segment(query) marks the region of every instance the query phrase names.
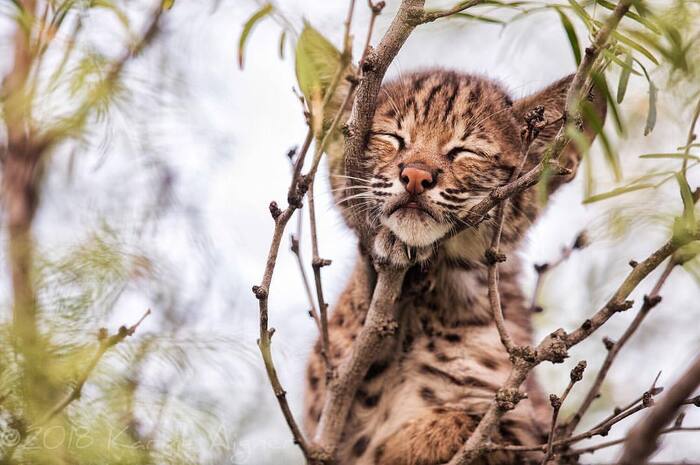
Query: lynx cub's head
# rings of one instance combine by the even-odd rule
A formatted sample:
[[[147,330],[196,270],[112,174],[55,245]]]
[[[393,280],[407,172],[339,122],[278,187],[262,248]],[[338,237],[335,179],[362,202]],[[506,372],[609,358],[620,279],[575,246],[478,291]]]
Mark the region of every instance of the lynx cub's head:
[[[543,150],[559,129],[570,78],[562,79],[536,94],[514,102],[500,85],[486,78],[442,70],[430,70],[405,76],[382,87],[366,150],[363,178],[353,192],[345,192],[344,196],[362,199],[361,205],[373,226],[384,225],[402,242],[413,247],[425,247],[439,240],[464,218],[468,210],[485,197],[492,189],[507,183],[521,156],[520,132],[526,112],[538,105],[545,107],[545,120],[553,122],[540,135],[531,148],[526,169],[538,162]],[[571,153],[568,167],[575,168],[578,157]],[[599,111],[604,114],[604,105],[597,104]]]

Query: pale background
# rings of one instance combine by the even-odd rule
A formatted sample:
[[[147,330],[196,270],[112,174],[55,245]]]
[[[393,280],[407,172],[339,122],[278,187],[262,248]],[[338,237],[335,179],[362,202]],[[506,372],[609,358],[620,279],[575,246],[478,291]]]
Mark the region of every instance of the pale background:
[[[249,290],[261,277],[273,225],[266,207],[272,199],[284,204],[290,174],[285,152],[302,142],[305,128],[297,96],[291,46],[283,61],[277,55],[280,27],[270,19],[261,23],[249,39],[244,72],[236,64],[237,44],[242,24],[260,6],[253,1],[223,1],[214,9],[208,1],[180,1],[168,12],[164,40],[130,70],[130,78],[147,85],[114,119],[108,139],[96,129],[97,148],[71,156],[72,147],[63,148],[54,158],[35,231],[45,253],[60,250],[102,228],[112,228],[128,249],[150,249],[160,284],[131,282],[115,303],[118,311],[105,322],[114,326],[138,318],[145,307],[152,307],[155,315],[145,322],[142,332],[156,332],[163,322],[157,315],[165,293],[176,296],[187,322],[177,343],[185,350],[190,339],[212,344],[207,356],[182,370],[178,377],[161,375],[165,368],[153,366],[153,386],[168,384],[176,396],[200,399],[203,404],[215,405],[221,427],[234,442],[221,445],[229,464],[302,464],[266,379],[255,341],[258,335],[257,302]],[[585,227],[594,242],[555,271],[546,282],[541,301],[546,311],[536,319],[539,336],[559,327],[572,330],[603,303],[628,270],[629,259],[641,260],[668,238],[668,223],[681,206],[676,184],[589,206],[582,205],[583,189],[580,178],[554,197],[544,217],[535,225],[522,252],[528,271],[521,284],[530,293],[535,279],[530,264],[550,260]],[[387,74],[391,78],[419,67],[442,66],[498,78],[519,98],[575,70],[575,62],[557,15],[547,12],[505,27],[460,20],[423,25],[410,38]],[[621,354],[605,386],[596,419],[641,394],[662,369],[661,385],[672,383],[699,349],[700,288],[689,272],[675,270],[662,293],[664,298]],[[285,239],[271,289],[270,322],[277,330],[273,339],[275,361],[293,409],[300,416],[305,361],[316,335],[293,256]],[[640,153],[673,151],[685,141],[688,117],[677,97],[661,88],[659,123],[652,136],[641,136],[647,103],[645,82],[634,76],[623,109],[629,124],[629,137],[618,145],[627,178],[649,167],[636,158]],[[334,261],[324,272],[324,289],[331,303],[342,290],[354,261],[355,237],[343,225],[329,194],[323,165],[317,190],[321,255]],[[643,292],[651,287],[653,275],[634,296],[638,304],[628,313],[618,316],[574,351],[567,365],[539,369],[546,392],[561,393],[568,380],[568,369],[581,359],[589,361],[585,379],[591,381],[605,353],[601,340],[604,334],[617,339],[639,306]],[[347,1],[286,0],[278,5],[299,30],[305,18],[336,44],[340,44]],[[666,438],[659,460],[700,459],[698,434],[682,433]],[[617,238],[607,225],[614,209],[635,220],[628,234]],[[598,193],[614,188],[598,148],[593,153]],[[355,19],[356,53],[370,17],[362,0]],[[165,198],[175,206],[153,223],[144,220],[152,205]],[[377,22],[376,37],[381,37],[399,2],[391,0]],[[583,458],[587,463],[613,460],[614,448]],[[1,72],[7,70],[7,34],[3,34]],[[7,300],[7,272],[2,269],[0,301]],[[577,387],[566,411],[575,408],[586,381]],[[605,440],[619,437],[631,422],[618,424]],[[96,32],[104,35],[106,48],[115,46],[109,27]],[[699,412],[689,411],[686,425],[700,425]],[[692,174],[690,184],[697,187],[700,177]],[[134,16],[145,10],[134,3]],[[154,196],[153,185],[166,186]],[[301,246],[308,253],[308,239]]]

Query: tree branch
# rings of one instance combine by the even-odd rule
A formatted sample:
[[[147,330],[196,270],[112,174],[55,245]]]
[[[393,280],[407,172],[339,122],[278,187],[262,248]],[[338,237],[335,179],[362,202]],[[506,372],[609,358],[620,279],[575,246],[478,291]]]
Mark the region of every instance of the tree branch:
[[[617,342],[614,343],[606,338],[604,342],[608,351],[605,359],[601,367],[598,371],[595,381],[588,391],[582,403],[576,412],[567,423],[563,435],[565,437],[571,435],[592,403],[598,396],[603,383],[613,363],[619,352],[636,331],[651,310],[660,303],[661,299],[659,295],[660,290],[677,264],[673,257],[668,263],[650,293],[644,297],[644,303],[626,330]]]
[[[647,416],[629,432],[622,455],[618,463],[620,465],[643,465],[658,446],[657,440],[666,425],[672,421],[688,396],[692,394],[700,385],[700,355],[695,360],[679,380],[664,394]]]
[[[395,310],[395,304],[400,294],[406,269],[402,268],[383,267],[379,269],[377,280],[365,323],[357,337],[349,357],[342,362],[338,369],[338,375],[328,387],[315,440],[328,457],[333,457],[344,427],[346,419],[356,391],[377,354],[381,352],[383,341],[397,329]]]

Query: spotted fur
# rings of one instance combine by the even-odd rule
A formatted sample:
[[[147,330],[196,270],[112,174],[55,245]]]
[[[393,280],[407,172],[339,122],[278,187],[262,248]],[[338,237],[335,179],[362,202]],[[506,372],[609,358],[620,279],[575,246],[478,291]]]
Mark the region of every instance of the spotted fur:
[[[355,397],[337,455],[338,465],[435,465],[445,463],[468,438],[510,370],[510,363],[494,327],[487,295],[487,274],[484,256],[496,222],[491,218],[475,229],[468,229],[437,246],[437,242],[458,225],[466,212],[493,189],[506,183],[520,161],[520,131],[525,113],[537,105],[543,105],[549,125],[532,146],[525,169],[537,164],[545,147],[561,126],[564,101],[571,77],[563,79],[534,95],[514,102],[501,85],[486,78],[444,70],[429,70],[405,76],[382,86],[365,155],[362,178],[350,188],[340,163],[331,163],[331,181],[345,217],[351,227],[370,226],[377,233],[372,254],[394,263],[404,263],[410,258],[421,263],[409,270],[398,305],[399,331],[376,357]],[[517,282],[520,264],[514,251],[541,210],[532,190],[515,196],[507,207],[501,249],[508,254],[508,261],[500,266],[500,287],[506,323],[517,344],[531,343],[530,313]],[[364,321],[368,305],[366,290],[371,278],[365,266],[358,264],[330,319],[330,359],[335,366],[347,355]],[[541,392],[532,378],[526,384],[528,398],[505,416],[492,440],[500,444],[531,445],[544,442],[543,422],[548,414]],[[318,343],[308,364],[305,421],[306,430],[312,435],[318,424],[325,386]],[[410,195],[401,183],[400,172],[409,163],[432,173],[435,183],[419,195]],[[494,452],[484,457],[482,464],[519,464],[542,459],[536,453],[520,454]],[[570,149],[563,158],[574,172],[581,156]],[[353,206],[362,214],[352,215],[346,202],[349,197],[362,200]],[[606,109],[599,96],[591,96],[602,118]],[[558,178],[549,184],[552,191],[568,179]],[[404,208],[408,201],[416,202],[420,208]]]

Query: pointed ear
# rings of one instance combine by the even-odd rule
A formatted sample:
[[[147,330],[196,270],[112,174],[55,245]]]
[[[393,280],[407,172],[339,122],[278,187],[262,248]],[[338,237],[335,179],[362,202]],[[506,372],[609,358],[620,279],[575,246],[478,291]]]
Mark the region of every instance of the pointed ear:
[[[545,120],[550,123],[540,133],[531,146],[529,154],[531,163],[537,163],[564,123],[564,113],[567,93],[573,78],[573,74],[556,81],[542,90],[515,102],[513,106],[514,117],[519,125],[523,123],[526,113],[537,106],[543,106],[545,110]],[[574,177],[582,155],[577,149],[574,143],[570,142],[561,155],[560,159],[563,166],[572,170],[571,176],[557,177],[550,182],[550,191],[554,191],[562,184],[569,181]],[[594,88],[588,98],[594,113],[602,125],[605,120],[607,106],[605,96]],[[589,145],[594,141],[597,132],[592,129],[590,124],[584,124],[584,136]]]

